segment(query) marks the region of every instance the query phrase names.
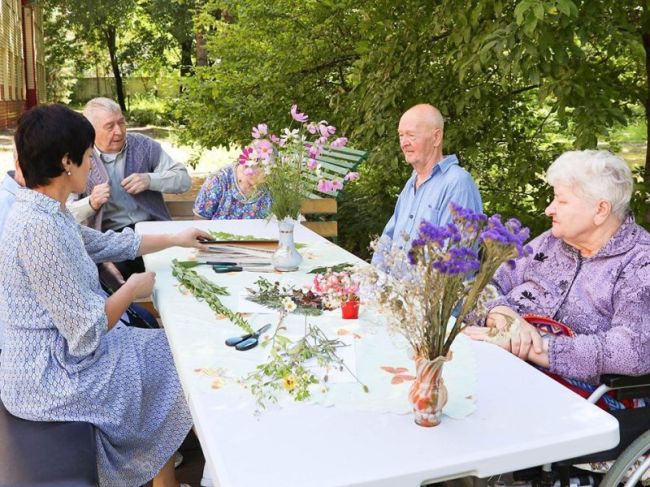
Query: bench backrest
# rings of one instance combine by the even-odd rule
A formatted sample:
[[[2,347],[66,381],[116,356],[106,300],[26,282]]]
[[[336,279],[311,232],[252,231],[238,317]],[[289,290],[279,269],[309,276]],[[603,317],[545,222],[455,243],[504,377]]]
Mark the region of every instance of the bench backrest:
[[[347,147],[324,150],[316,159],[320,165],[321,171],[320,179],[330,180],[341,179],[349,172],[354,171],[368,156],[367,151],[359,150]],[[304,175],[313,185],[313,190],[306,196],[309,198],[337,198],[342,191],[324,192],[318,191],[316,185],[319,179],[314,173],[308,173]]]

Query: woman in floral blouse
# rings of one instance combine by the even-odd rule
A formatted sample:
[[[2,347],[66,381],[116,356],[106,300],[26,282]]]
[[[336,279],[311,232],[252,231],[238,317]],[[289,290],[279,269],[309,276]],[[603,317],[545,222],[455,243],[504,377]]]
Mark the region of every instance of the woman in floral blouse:
[[[268,192],[260,187],[264,177],[263,170],[255,167],[248,167],[238,163],[224,168],[208,177],[201,188],[195,202],[193,210],[196,215],[202,218],[214,220],[221,219],[261,219],[267,217],[271,204],[271,199]]]

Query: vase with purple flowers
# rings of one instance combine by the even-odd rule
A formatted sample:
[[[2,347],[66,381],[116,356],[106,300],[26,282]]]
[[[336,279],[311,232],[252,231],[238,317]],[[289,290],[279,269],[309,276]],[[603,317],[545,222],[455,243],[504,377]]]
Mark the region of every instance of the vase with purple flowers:
[[[383,270],[370,267],[360,272],[364,301],[376,307],[387,318],[389,326],[404,336],[411,347],[416,366],[416,377],[409,394],[416,423],[423,426],[435,426],[439,423],[447,395],[443,378],[443,364],[451,359],[451,345],[464,326],[465,317],[494,296],[494,289],[487,285],[500,265],[530,253],[532,249],[524,244],[530,233],[517,219],[511,219],[503,223],[499,215],[487,216],[451,203],[452,223],[440,227],[424,220],[420,223],[418,234],[408,249],[402,250],[403,242],[381,241],[375,243],[375,251],[381,253]]]

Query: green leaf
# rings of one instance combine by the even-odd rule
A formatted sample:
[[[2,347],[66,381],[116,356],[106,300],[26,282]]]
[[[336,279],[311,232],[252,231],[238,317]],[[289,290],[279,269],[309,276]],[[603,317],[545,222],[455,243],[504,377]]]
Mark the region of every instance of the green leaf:
[[[572,11],[576,11],[577,14],[577,9],[575,5],[572,0],[557,0],[557,7],[559,11],[563,14],[567,16],[571,16],[572,12]]]
[[[518,25],[522,25],[524,21],[524,16],[525,12],[529,9],[530,5],[530,0],[521,0],[517,5],[514,11],[515,20]]]

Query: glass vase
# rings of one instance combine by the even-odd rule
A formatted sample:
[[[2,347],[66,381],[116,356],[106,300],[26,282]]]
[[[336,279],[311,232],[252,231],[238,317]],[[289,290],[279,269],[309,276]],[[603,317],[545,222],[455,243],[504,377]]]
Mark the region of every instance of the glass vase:
[[[442,410],[446,403],[448,398],[447,391],[442,376],[443,365],[450,359],[443,357],[438,357],[433,360],[423,357],[417,357],[415,361],[416,363],[416,378],[409,391],[409,399],[413,406],[415,424],[426,427],[431,427],[436,426],[441,422]]]
[[[302,261],[302,257],[295,248],[294,237],[294,220],[288,218],[278,221],[279,233],[278,241],[279,243],[278,247],[271,257],[271,261],[275,270],[285,272],[297,270]]]
[[[359,306],[360,302],[357,300],[353,300],[349,301],[346,301],[341,304],[342,319],[358,319],[359,311]]]

